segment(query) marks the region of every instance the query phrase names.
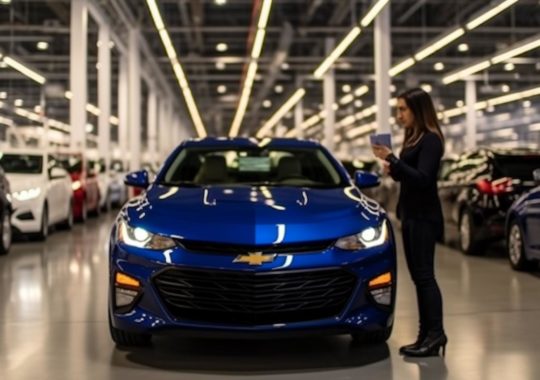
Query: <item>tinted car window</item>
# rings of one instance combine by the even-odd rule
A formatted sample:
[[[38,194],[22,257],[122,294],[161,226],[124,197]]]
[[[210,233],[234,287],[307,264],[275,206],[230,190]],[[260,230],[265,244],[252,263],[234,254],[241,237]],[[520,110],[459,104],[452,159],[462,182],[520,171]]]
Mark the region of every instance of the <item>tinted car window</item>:
[[[504,177],[510,177],[522,180],[531,181],[533,180],[533,176],[532,172],[536,169],[540,168],[540,156],[504,156],[500,155],[495,157],[494,164],[497,176]]]
[[[43,162],[43,157],[39,155],[11,154],[5,154],[0,156],[0,165],[5,169],[3,170],[7,173],[39,174],[42,172]]]
[[[336,168],[327,156],[319,149],[247,149],[243,148],[222,150],[186,148],[182,150],[165,171],[161,182],[168,185],[177,185],[238,184],[303,186],[314,187],[334,187],[341,186],[344,182]]]

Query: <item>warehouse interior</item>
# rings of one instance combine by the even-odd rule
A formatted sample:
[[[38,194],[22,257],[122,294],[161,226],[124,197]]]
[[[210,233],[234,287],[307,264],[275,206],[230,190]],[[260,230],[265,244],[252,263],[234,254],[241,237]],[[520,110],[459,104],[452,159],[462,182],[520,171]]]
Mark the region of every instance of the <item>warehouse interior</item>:
[[[464,165],[480,165],[471,151],[501,149],[519,156],[509,174],[526,172],[532,193],[539,186],[540,152],[540,0],[0,0],[0,157],[20,151],[59,156],[77,153],[94,166],[98,204],[83,203],[78,215],[72,205],[54,224],[50,213],[44,228],[27,234],[12,222],[13,246],[0,259],[0,378],[21,380],[34,378],[77,379],[155,378],[208,379],[220,378],[311,379],[377,377],[385,379],[540,379],[539,349],[540,269],[534,259],[524,272],[509,256],[509,235],[482,245],[481,254],[463,246],[463,224],[457,214],[456,240],[436,245],[436,271],[444,299],[444,312],[449,341],[445,357],[409,358],[398,355],[397,348],[413,340],[417,331],[416,295],[405,263],[396,214],[397,189],[378,171],[382,185],[368,193],[388,211],[396,233],[399,279],[393,332],[387,342],[373,346],[353,343],[348,335],[246,339],[160,335],[150,348],[118,348],[110,338],[107,325],[109,238],[123,204],[138,194],[124,185],[125,174],[144,168],[152,181],[169,155],[182,141],[213,137],[220,140],[242,136],[259,142],[267,138],[297,138],[318,141],[341,162],[352,162],[356,169],[378,168],[368,137],[373,133],[390,132],[395,153],[400,151],[404,134],[394,115],[397,98],[404,90],[419,87],[431,95],[444,136],[448,175],[441,174],[442,188],[453,188]],[[532,220],[529,235],[540,229],[538,199],[530,199]],[[15,198],[14,182],[6,171]]]

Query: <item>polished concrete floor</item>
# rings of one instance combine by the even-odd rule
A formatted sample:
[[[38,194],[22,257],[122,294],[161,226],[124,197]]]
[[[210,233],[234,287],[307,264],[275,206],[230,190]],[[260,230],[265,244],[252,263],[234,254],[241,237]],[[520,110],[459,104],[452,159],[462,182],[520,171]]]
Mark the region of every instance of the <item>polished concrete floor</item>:
[[[114,215],[110,214],[77,226],[71,232],[61,231],[50,236],[46,244],[35,242],[22,242],[14,245],[9,255],[0,257],[0,380],[69,379],[248,379],[396,379],[468,379],[540,379],[540,271],[533,273],[517,273],[511,270],[500,249],[493,247],[487,257],[469,258],[447,247],[438,246],[437,272],[445,303],[445,321],[449,342],[445,358],[406,359],[398,355],[398,347],[413,340],[417,331],[416,309],[412,286],[400,253],[398,300],[394,332],[387,344],[371,347],[353,346],[348,336],[286,340],[244,341],[158,338],[151,348],[126,351],[116,349],[109,337],[106,312],[107,258],[106,249],[108,234]]]

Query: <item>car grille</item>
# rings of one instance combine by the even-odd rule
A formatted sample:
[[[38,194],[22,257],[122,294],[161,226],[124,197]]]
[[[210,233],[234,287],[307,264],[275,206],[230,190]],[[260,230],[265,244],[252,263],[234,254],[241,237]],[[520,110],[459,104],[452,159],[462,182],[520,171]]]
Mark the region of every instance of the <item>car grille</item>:
[[[163,271],[154,278],[154,283],[170,314],[176,319],[242,325],[255,325],[307,321],[335,316],[345,307],[355,287],[356,277],[352,274],[340,269],[285,272],[249,272],[198,270],[174,268]]]
[[[225,243],[212,243],[195,241],[177,240],[177,243],[181,245],[184,248],[191,251],[208,253],[237,255],[243,253],[252,252],[273,253],[300,253],[322,251],[328,249],[336,240],[327,240],[296,244],[272,245],[261,246],[245,245],[233,245]]]

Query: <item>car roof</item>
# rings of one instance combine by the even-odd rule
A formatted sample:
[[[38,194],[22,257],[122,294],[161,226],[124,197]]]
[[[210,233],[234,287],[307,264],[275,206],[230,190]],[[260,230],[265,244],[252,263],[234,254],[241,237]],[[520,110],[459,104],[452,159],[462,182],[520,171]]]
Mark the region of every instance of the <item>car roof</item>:
[[[264,147],[279,148],[320,148],[321,144],[313,140],[305,140],[290,138],[265,138],[261,139],[244,137],[237,137],[233,138],[223,137],[205,137],[207,138],[192,139],[186,140],[179,145],[183,147],[198,147],[221,148],[231,147],[250,148]]]

